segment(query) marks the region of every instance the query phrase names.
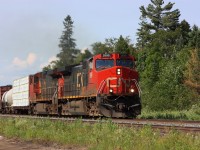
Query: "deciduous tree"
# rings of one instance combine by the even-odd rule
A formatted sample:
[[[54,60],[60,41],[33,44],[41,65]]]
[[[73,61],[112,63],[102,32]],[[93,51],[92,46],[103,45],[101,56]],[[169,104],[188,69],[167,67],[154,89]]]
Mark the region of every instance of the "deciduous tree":
[[[93,44],[92,45],[92,50],[94,54],[110,53],[117,52],[123,54],[134,54],[135,50],[134,46],[132,43],[131,45],[131,41],[129,37],[125,37],[125,39],[122,35],[118,38],[113,38],[105,39],[105,42],[101,43],[103,42],[97,42]]]

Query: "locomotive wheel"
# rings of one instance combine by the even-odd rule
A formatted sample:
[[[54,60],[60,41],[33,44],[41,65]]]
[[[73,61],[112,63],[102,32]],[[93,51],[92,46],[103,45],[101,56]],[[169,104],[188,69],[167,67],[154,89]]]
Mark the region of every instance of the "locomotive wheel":
[[[112,117],[112,110],[109,109],[104,107],[105,106],[100,106],[100,111],[103,116],[108,117]]]
[[[111,109],[105,106],[100,106],[100,111],[103,116],[108,117],[121,118],[125,118],[130,117],[124,112],[115,111],[114,109]]]

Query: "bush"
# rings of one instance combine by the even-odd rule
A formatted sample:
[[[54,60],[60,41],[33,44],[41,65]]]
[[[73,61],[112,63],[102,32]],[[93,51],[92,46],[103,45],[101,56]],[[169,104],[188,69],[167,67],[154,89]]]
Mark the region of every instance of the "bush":
[[[167,110],[163,111],[153,111],[146,108],[145,107],[142,111],[142,114],[138,116],[138,118],[143,119],[169,119],[186,120],[200,120],[200,107],[197,105],[193,105],[191,109],[187,110],[177,111],[171,111]]]

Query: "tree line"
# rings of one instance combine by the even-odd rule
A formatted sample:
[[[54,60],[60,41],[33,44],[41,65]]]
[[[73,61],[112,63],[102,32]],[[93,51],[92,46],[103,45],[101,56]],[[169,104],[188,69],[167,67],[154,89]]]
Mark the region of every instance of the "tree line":
[[[69,15],[65,18],[63,23],[64,27],[64,30],[60,38],[60,43],[59,45],[60,51],[57,55],[58,60],[52,62],[43,69],[46,70],[60,67],[68,65],[77,64],[93,55],[106,52],[109,53],[115,52],[133,54],[137,59],[137,68],[140,74],[140,82],[142,90],[142,98],[143,106],[151,110],[177,110],[188,109],[194,105],[200,105],[200,28],[196,25],[191,26],[186,20],[179,21],[181,13],[179,9],[173,9],[174,3],[169,2],[165,4],[164,0],[152,0],[148,6],[142,6],[139,8],[141,13],[139,27],[137,34],[137,42],[133,45],[130,38],[121,36],[117,38],[108,38],[103,42],[96,42],[91,45],[92,52],[87,49],[83,54],[79,49],[76,48],[76,41],[73,37],[73,22],[71,16]]]

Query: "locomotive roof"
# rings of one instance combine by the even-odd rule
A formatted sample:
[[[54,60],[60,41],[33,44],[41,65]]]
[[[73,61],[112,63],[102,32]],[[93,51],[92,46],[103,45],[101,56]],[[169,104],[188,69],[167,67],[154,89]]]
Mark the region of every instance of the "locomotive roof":
[[[79,65],[76,64],[75,65],[71,65],[63,67],[57,68],[56,68],[53,70],[47,71],[46,74],[52,76],[54,78],[55,78],[61,75],[65,75],[64,76],[72,74],[71,73],[73,68]]]
[[[128,54],[116,53],[105,53],[101,54],[98,54],[94,56],[95,59],[99,58],[97,59],[102,59],[117,58],[125,58],[123,59],[133,58],[135,61],[135,59],[132,55]]]

